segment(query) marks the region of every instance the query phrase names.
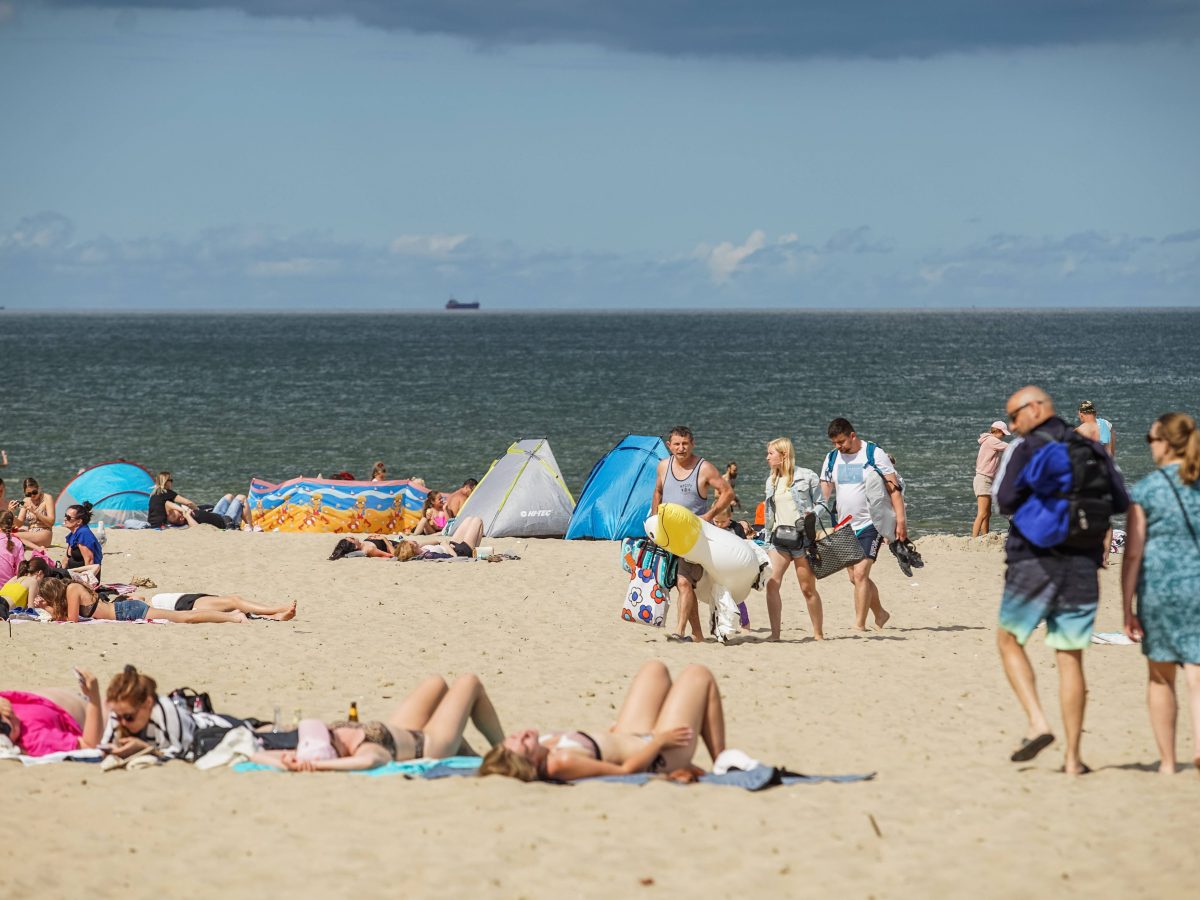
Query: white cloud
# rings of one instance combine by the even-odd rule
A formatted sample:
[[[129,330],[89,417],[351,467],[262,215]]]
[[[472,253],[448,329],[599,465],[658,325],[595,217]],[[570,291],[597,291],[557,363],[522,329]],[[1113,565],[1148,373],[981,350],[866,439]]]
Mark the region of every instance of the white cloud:
[[[761,230],[754,230],[742,245],[735,245],[730,242],[724,242],[710,249],[702,245],[697,251],[704,255],[713,281],[718,284],[727,283],[739,266],[748,258],[763,248],[766,243],[766,234]]]
[[[441,258],[451,254],[469,238],[468,234],[433,234],[429,235],[403,235],[393,240],[390,246],[391,252],[399,255]]]
[[[300,257],[283,260],[255,262],[248,267],[248,274],[254,277],[293,277],[315,275],[326,275],[337,271],[340,267],[338,262],[334,260]]]

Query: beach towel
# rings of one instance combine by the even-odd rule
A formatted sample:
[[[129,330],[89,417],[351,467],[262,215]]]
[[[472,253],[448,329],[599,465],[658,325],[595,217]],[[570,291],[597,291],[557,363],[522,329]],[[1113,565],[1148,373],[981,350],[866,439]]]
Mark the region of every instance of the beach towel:
[[[481,758],[472,756],[456,756],[439,759],[424,759],[390,763],[374,769],[355,771],[347,774],[373,776],[401,775],[410,778],[422,778],[427,779],[445,777],[449,775],[475,775],[481,763]],[[286,773],[286,771],[275,767],[251,762],[240,762],[231,767],[238,772],[263,772]]]

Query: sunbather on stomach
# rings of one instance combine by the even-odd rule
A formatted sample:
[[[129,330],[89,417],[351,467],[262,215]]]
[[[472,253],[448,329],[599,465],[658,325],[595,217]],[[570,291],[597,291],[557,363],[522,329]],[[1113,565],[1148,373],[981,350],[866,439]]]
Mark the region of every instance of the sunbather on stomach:
[[[385,721],[352,722],[340,721],[331,723],[327,729],[301,727],[296,751],[265,751],[253,757],[253,761],[292,771],[348,771],[373,769],[394,761],[476,754],[464,738],[466,723],[471,721],[491,746],[503,739],[504,732],[495,709],[478,677],[468,674],[458,677],[450,687],[441,676],[426,677]]]
[[[702,665],[688,665],[673,684],[666,666],[658,661],[647,661],[635,677],[615,723],[608,731],[539,733],[530,729],[510,735],[484,757],[480,775],[499,774],[524,780],[566,781],[594,776],[628,774],[645,771],[670,773],[682,769],[694,775],[700,772],[692,764],[698,738],[702,738],[712,759],[725,750],[725,727],[720,693],[712,672]]]

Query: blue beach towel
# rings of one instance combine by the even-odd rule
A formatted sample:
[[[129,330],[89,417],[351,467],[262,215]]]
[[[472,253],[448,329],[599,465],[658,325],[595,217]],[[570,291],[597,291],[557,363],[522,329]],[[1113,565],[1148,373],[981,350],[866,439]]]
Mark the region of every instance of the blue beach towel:
[[[1072,489],[1073,471],[1066,443],[1054,441],[1044,445],[1036,451],[1018,477],[1017,488],[1027,488],[1033,492],[1012,517],[1012,522],[1031,543],[1042,548],[1055,547],[1067,539],[1069,526],[1069,501],[1065,495]]]
[[[481,758],[476,756],[458,756],[440,759],[428,759],[389,763],[383,766],[372,769],[351,772],[348,774],[372,776],[401,775],[406,777],[431,779],[445,777],[452,775],[472,775],[476,773],[481,763]],[[249,762],[240,762],[231,767],[238,772],[271,772],[280,773],[285,771],[272,766]]]

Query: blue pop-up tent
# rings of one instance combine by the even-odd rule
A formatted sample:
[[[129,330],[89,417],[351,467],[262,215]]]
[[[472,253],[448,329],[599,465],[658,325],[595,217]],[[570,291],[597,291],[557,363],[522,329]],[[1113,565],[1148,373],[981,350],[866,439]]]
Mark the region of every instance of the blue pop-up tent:
[[[648,516],[655,486],[658,462],[668,457],[668,452],[662,440],[655,436],[628,435],[595,464],[585,484],[566,533],[566,539],[584,539],[619,540],[624,538],[645,536],[644,521]]]
[[[56,505],[56,521],[61,524],[66,510],[70,505],[81,505],[86,501],[92,503],[92,522],[119,528],[132,519],[144,522],[148,519],[148,501],[154,486],[154,478],[148,470],[138,464],[122,460],[117,460],[100,464],[84,470],[68,483],[60,493]]]

